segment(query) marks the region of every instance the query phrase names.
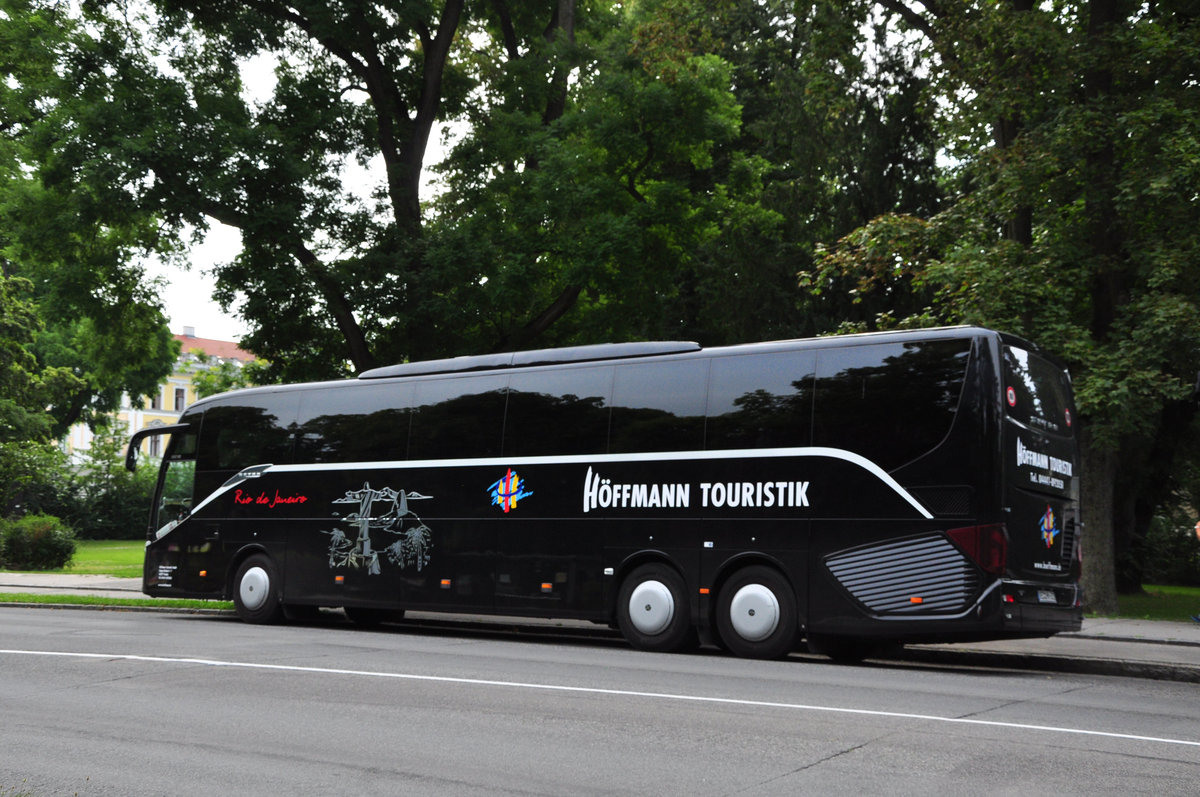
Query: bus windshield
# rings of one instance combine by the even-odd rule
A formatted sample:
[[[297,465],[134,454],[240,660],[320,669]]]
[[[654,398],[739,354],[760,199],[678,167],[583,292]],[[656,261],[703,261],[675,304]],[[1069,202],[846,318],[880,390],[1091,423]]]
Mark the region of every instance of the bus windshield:
[[[1071,391],[1066,373],[1044,358],[1016,346],[1004,346],[1005,377],[1005,401],[1009,416],[1027,426],[1067,435],[1073,434],[1073,421],[1070,397]]]

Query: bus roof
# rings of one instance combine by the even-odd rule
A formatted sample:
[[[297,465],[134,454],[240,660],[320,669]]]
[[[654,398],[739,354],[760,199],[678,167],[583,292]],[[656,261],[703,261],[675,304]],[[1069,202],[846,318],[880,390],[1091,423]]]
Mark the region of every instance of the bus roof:
[[[896,330],[748,343],[705,348],[695,341],[653,341],[597,344],[466,356],[402,363],[370,369],[358,375],[357,379],[252,387],[202,399],[188,408],[205,406],[222,397],[238,394],[284,391],[322,386],[349,385],[364,380],[459,374],[530,367],[680,355],[724,356],[794,348],[823,348],[870,343],[885,340],[900,342],[946,338],[989,336],[1041,353],[1041,348],[1016,336],[977,326],[964,325],[910,330]]]

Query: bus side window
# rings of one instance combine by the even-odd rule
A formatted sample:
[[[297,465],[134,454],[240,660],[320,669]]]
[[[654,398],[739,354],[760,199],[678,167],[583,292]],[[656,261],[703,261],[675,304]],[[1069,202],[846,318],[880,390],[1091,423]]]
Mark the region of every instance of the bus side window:
[[[408,458],[412,460],[496,457],[500,456],[508,379],[508,375],[480,375],[427,379],[416,383],[415,408],[412,415]]]
[[[704,442],[704,420],[709,366],[707,358],[673,362],[630,363],[617,365],[615,370],[609,451],[613,453],[702,450]]]
[[[603,453],[606,449],[609,426],[609,401],[612,390],[613,370],[612,366],[589,366],[516,373],[511,377],[505,423],[503,452],[506,457]]]
[[[818,350],[813,445],[846,449],[867,457],[889,472],[933,450],[947,437],[956,416],[972,343],[965,338],[914,342],[861,345]]]
[[[315,463],[380,462],[404,460],[407,456],[411,408],[414,391],[412,384],[398,383],[367,384],[350,382],[308,392],[301,402],[297,425],[295,462],[300,463]]]
[[[221,471],[238,470],[256,464],[290,464],[292,460],[292,434],[298,403],[298,393],[279,393],[256,396],[239,405],[221,404],[206,409],[199,444],[198,469],[202,471]]]
[[[744,449],[778,447],[801,447],[809,445],[811,440],[812,406],[816,355],[809,351],[784,351],[757,355],[713,358],[711,371],[706,438],[707,449]]]

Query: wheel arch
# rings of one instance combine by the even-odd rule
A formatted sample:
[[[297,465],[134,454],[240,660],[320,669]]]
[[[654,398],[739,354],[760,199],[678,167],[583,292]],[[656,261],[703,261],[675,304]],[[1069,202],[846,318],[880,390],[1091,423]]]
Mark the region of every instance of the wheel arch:
[[[240,547],[229,560],[224,579],[224,600],[232,600],[234,592],[237,588],[235,581],[238,572],[242,565],[248,558],[257,554],[261,554],[268,557],[275,563],[279,582],[280,593],[282,594],[284,579],[282,564],[279,558],[275,555],[265,546],[259,543],[250,543]]]

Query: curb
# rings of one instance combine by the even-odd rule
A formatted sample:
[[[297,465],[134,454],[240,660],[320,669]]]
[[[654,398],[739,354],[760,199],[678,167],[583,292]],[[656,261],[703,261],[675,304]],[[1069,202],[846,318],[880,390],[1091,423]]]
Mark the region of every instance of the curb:
[[[1200,665],[1190,665],[1062,655],[1058,656],[1036,653],[1022,653],[991,651],[934,649],[913,646],[905,648],[897,658],[915,663],[945,665],[966,665],[1006,669],[1033,670],[1063,673],[1127,677],[1188,683],[1200,683]]]

